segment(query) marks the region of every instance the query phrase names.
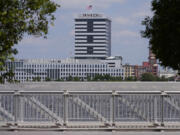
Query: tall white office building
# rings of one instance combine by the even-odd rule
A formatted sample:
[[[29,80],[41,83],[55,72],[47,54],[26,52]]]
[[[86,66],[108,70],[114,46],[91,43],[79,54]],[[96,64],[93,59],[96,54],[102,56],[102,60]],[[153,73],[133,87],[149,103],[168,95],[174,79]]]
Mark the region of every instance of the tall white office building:
[[[82,14],[75,18],[75,58],[78,59],[105,59],[110,56],[111,56],[111,20],[104,16],[100,14]]]

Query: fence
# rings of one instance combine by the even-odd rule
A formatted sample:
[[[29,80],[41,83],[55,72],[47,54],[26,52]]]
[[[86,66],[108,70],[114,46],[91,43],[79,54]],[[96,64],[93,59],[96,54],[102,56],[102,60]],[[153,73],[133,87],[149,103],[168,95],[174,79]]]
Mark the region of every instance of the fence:
[[[106,126],[111,126],[111,127],[124,124],[132,125],[143,123],[143,125],[163,126],[168,125],[178,125],[180,122],[180,92],[176,91],[152,91],[154,92],[146,91],[114,91],[116,90],[108,91],[66,91],[68,90],[62,91],[19,91],[17,90],[13,91],[0,91],[0,124],[12,124],[21,125],[30,123],[33,124],[40,124],[44,123],[48,124],[53,123],[60,126],[66,127],[84,125],[90,126],[94,125],[108,127]]]

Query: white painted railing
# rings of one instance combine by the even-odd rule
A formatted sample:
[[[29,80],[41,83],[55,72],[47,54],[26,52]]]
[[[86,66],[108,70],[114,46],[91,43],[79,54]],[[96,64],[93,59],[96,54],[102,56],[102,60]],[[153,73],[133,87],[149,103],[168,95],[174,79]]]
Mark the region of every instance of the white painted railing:
[[[1,125],[25,125],[29,124],[33,125],[38,123],[43,124],[49,125],[54,123],[56,125],[66,127],[75,127],[79,126],[82,127],[86,126],[91,127],[95,125],[99,127],[116,127],[119,125],[132,125],[136,126],[139,124],[150,126],[157,126],[176,125],[180,125],[180,92],[176,91],[114,91],[116,90],[108,91],[66,91],[20,91],[16,90],[14,91],[0,91],[0,121]]]

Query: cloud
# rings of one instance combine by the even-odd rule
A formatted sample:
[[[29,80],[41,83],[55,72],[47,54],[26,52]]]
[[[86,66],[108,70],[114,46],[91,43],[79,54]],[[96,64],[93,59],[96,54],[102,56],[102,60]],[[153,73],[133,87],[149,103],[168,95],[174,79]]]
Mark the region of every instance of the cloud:
[[[132,22],[131,19],[119,16],[119,17],[114,18],[112,21],[120,25],[126,25],[129,24],[127,25],[132,24],[134,23]]]
[[[153,14],[153,12],[151,10],[151,1],[147,1],[140,7],[142,8],[140,8],[135,12],[132,14],[132,17],[135,18],[143,18],[147,16],[152,16]]]
[[[22,44],[25,45],[47,45],[51,42],[53,41],[50,39],[45,39],[41,37],[37,37],[37,38],[33,36],[27,36],[20,42],[21,46]]]
[[[52,0],[55,2],[61,5],[62,8],[68,8],[75,9],[84,8],[84,9],[89,5],[93,5],[94,7],[101,8],[107,8],[114,3],[122,3],[126,1],[127,0]]]
[[[145,11],[141,11],[137,12],[133,14],[132,15],[133,18],[143,18],[147,16],[152,16],[152,12],[148,11],[149,12]]]
[[[123,37],[132,37],[130,38],[135,37],[139,37],[139,33],[128,30],[120,30],[122,31],[117,31],[113,32],[113,35],[111,35],[118,38]]]
[[[55,58],[64,57],[68,57],[73,50],[73,44],[70,39],[69,37],[61,37],[57,36],[46,39],[40,38],[36,38],[32,36],[27,36],[16,46],[15,46],[18,50],[19,52],[17,56],[15,57],[20,58]]]

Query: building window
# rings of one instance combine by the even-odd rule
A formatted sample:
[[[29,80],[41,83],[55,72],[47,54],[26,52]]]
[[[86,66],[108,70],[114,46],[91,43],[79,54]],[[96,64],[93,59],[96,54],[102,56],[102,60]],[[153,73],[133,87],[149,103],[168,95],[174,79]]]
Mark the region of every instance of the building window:
[[[93,54],[93,47],[92,46],[88,46],[87,49],[87,54]]]
[[[93,32],[93,21],[91,20],[90,19],[87,23],[87,32]]]
[[[93,35],[87,35],[87,43],[93,43]]]

